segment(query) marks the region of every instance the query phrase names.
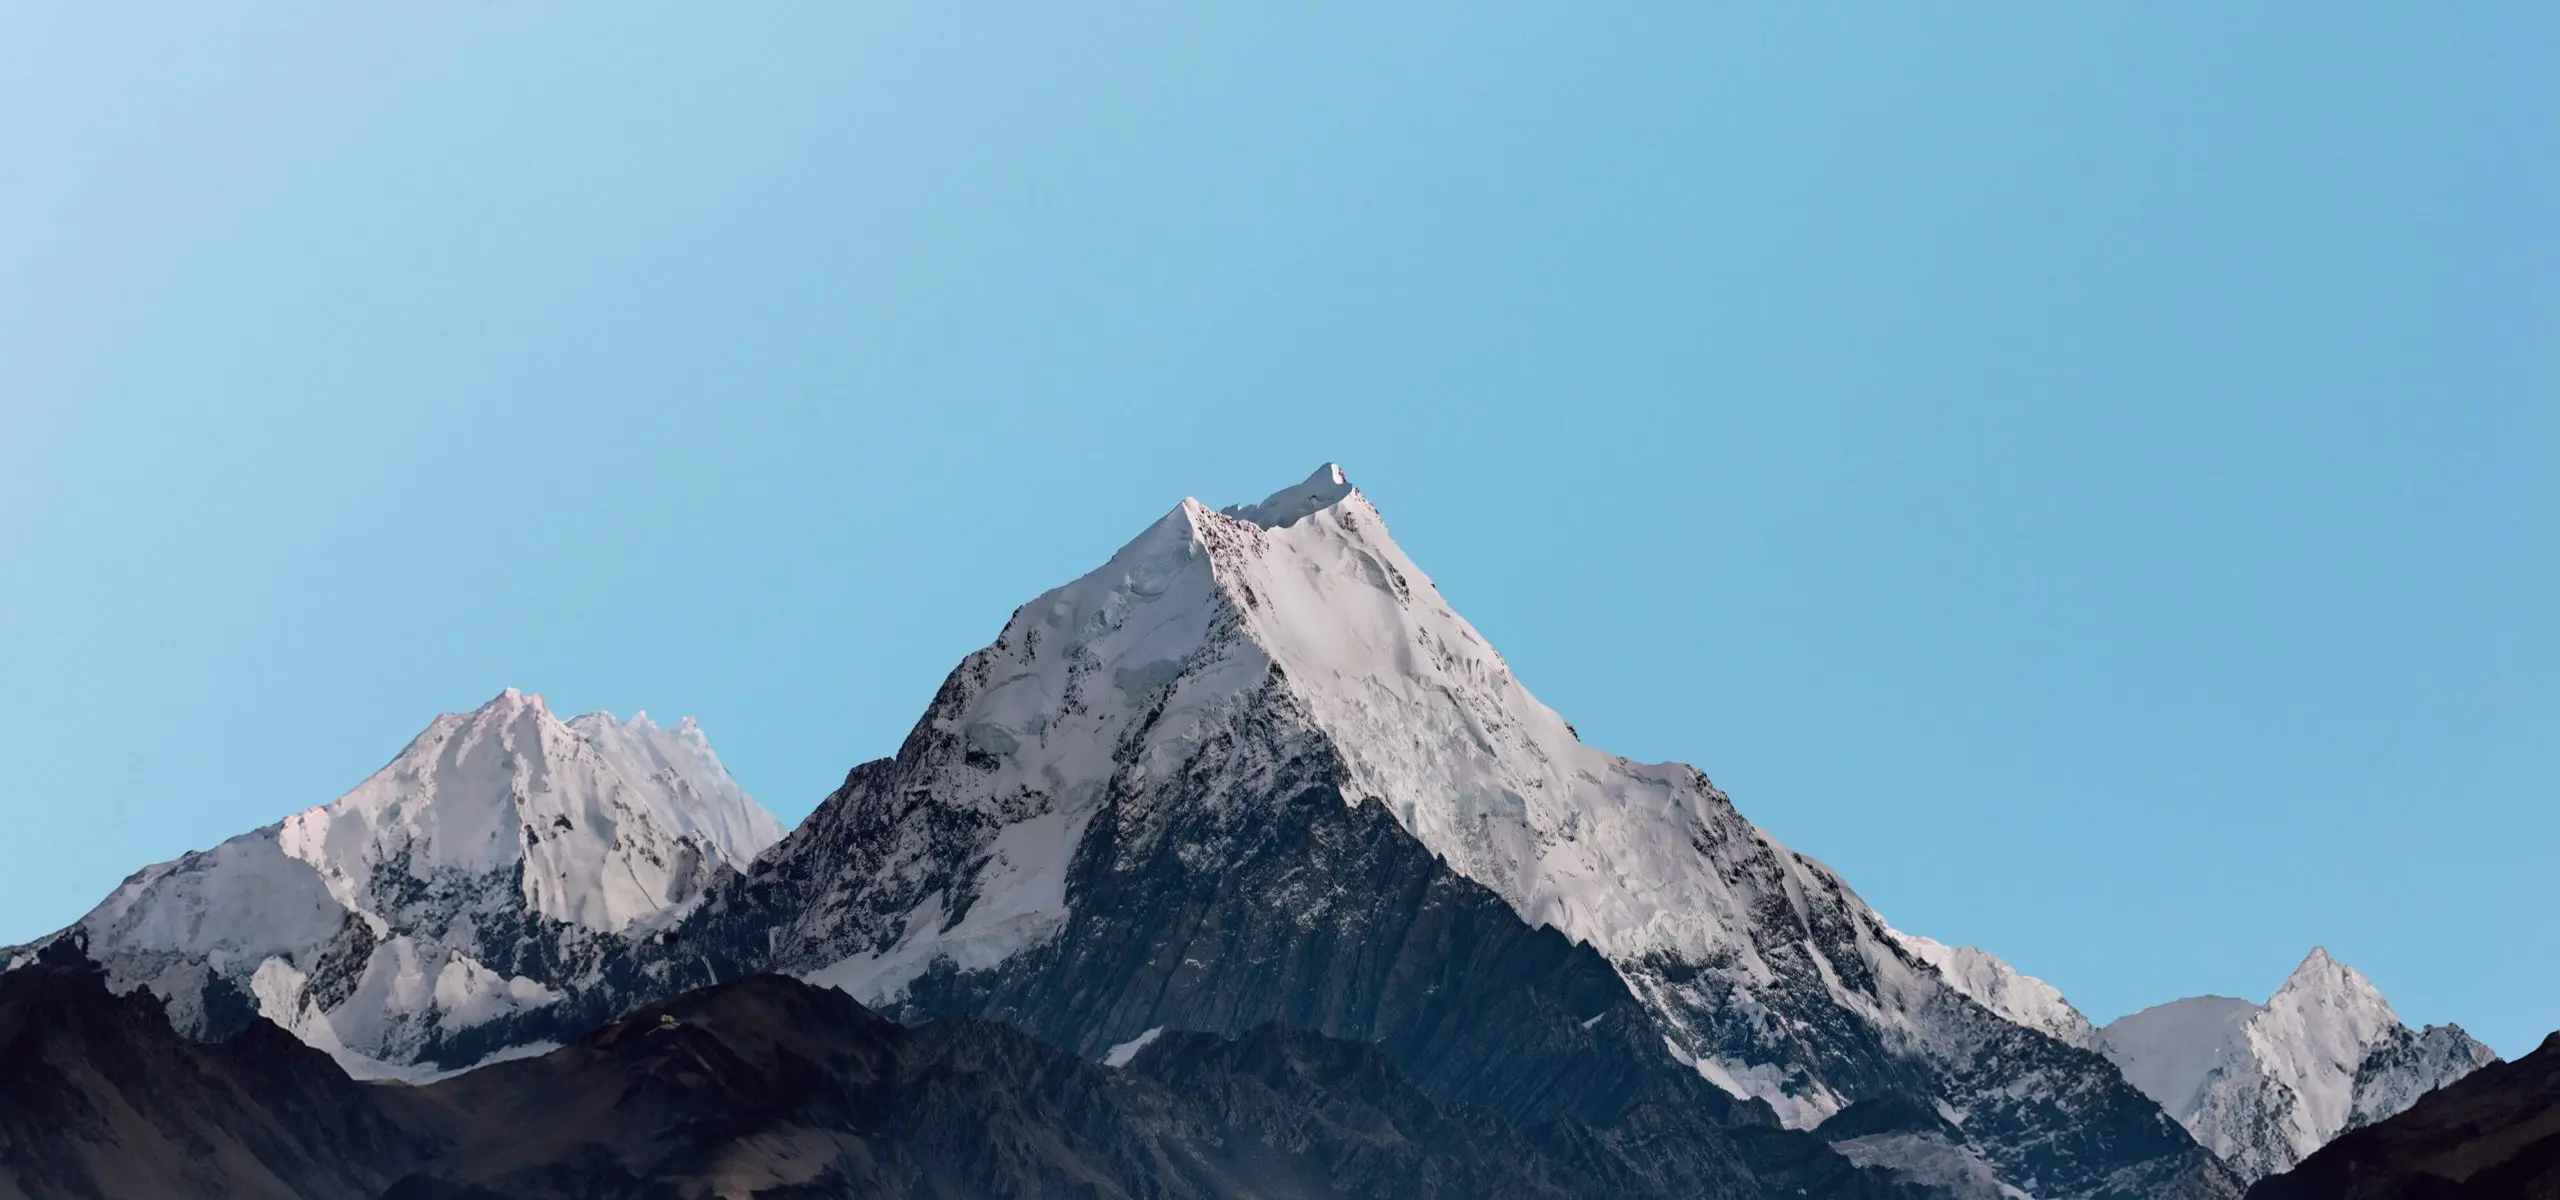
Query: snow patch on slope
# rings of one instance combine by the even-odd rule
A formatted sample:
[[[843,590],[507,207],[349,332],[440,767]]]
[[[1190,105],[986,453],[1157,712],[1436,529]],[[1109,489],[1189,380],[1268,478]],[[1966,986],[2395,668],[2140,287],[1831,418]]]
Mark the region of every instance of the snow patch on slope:
[[[1977,1154],[1938,1135],[1915,1132],[1887,1132],[1834,1141],[1830,1146],[1860,1168],[1883,1170],[1904,1181],[1926,1188],[1951,1200],[2034,1200],[2028,1193],[2002,1182],[1994,1169]]]
[[[1102,1060],[1104,1066],[1115,1069],[1124,1068],[1146,1047],[1156,1041],[1163,1032],[1163,1027],[1151,1027],[1130,1040],[1114,1045],[1107,1050]]]
[[[946,920],[943,897],[935,895],[908,918],[906,935],[888,950],[856,954],[802,975],[810,983],[838,988],[867,1005],[878,1006],[897,998],[909,984],[941,962],[965,972],[987,969],[1053,935],[1066,919],[1065,883],[1068,860],[1093,813],[1084,811],[1047,813],[1001,829],[978,881],[979,896],[959,921]]]

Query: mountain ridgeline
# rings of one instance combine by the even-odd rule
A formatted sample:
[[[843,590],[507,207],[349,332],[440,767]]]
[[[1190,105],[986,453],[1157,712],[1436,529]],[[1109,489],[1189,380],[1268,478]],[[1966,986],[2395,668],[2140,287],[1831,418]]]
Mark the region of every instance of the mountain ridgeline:
[[[2487,1059],[2469,1040],[2358,1008],[2344,1066],[2271,1049],[2280,1018],[2233,1043],[2212,1020],[2096,1030],[2051,988],[1987,954],[1894,930],[1830,869],[1775,842],[1695,767],[1630,762],[1586,745],[1443,600],[1360,492],[1331,466],[1253,506],[1178,505],[1090,574],[1032,600],[950,674],[894,757],[866,763],[787,835],[730,780],[698,731],[594,715],[563,722],[512,690],[475,713],[447,717],[347,798],[137,876],[55,942],[76,942],[119,993],[147,987],[191,1044],[154,1053],[218,1055],[269,1021],[332,1059],[296,1071],[406,1080],[380,1128],[476,1150],[469,1170],[422,1150],[342,1166],[333,1184],[409,1195],[726,1194],[1612,1195],[2230,1198],[2343,1129],[2380,1120]],[[693,1158],[610,1128],[464,1130],[435,1106],[515,1112],[539,1128],[574,1097],[657,1087]],[[909,1087],[945,1106],[899,1125]],[[1001,1148],[990,1165],[959,1162],[970,1139]]]
[[[333,1060],[260,1019],[218,1043],[182,1039],[146,993],[117,996],[72,940],[0,979],[0,1196],[12,1200],[199,1195],[300,1200],[653,1200],[706,1196],[1313,1198],[1358,1195],[1721,1197],[1817,1194],[1863,1200],[1914,1200],[1930,1194],[1826,1151],[1814,1138],[1761,1125],[1722,1126],[1695,1105],[1632,1106],[1607,1125],[1555,1120],[1521,1128],[1433,1101],[1402,1079],[1376,1047],[1268,1025],[1231,1040],[1198,1033],[1165,1033],[1106,1067],[998,1023],[962,1017],[907,1028],[869,1012],[839,991],[763,974],[645,1006],[548,1052],[417,1086],[353,1081]]]
[[[2286,1170],[2338,1135],[2400,1113],[2425,1094],[2493,1062],[2496,1056],[2456,1025],[2406,1028],[2368,978],[2315,947],[2264,1005],[2214,996],[2180,1000],[2123,1017],[2097,1033],[2097,1045],[2133,1082],[2245,1177],[2253,1180]]]

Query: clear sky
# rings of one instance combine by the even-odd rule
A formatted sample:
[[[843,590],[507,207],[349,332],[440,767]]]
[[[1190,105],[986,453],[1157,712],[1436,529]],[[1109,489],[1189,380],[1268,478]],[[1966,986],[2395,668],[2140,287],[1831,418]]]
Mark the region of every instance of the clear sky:
[[[1184,496],[1247,501],[1339,459],[1450,598],[1594,744],[1701,765],[1780,838],[1833,865],[1900,926],[1993,949],[2104,1018],[2199,991],[2263,997],[2315,942],[2368,972],[2412,1021],[2458,1020],[2514,1055],[2560,1021],[2560,192],[2560,6],[2519,4],[1784,6],[1387,5],[0,5],[0,943],[74,920],[128,872],[335,797],[431,719],[519,685],[562,709],[695,713],[748,789],[796,820],[857,761],[892,751],[948,669],[1028,598],[1091,567]]]

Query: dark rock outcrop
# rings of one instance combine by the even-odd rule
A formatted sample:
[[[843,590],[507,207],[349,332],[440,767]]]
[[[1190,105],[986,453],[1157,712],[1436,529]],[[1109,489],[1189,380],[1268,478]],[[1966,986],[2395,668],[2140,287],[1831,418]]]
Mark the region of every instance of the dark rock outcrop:
[[[1558,1118],[1524,1125],[1428,1097],[1378,1047],[1265,1024],[1232,1039],[1206,1033],[1162,1033],[1114,1069],[989,1020],[963,1017],[901,1027],[835,991],[772,975],[756,975],[638,1010],[541,1057],[506,1062],[421,1087],[351,1082],[330,1060],[260,1020],[221,1044],[184,1040],[147,993],[119,997],[67,941],[44,961],[0,980],[0,1197],[69,1198],[183,1195],[408,1200],[653,1200],[671,1196],[1160,1197],[1751,1197],[1808,1194],[1917,1200],[1933,1195],[1819,1150],[1816,1170],[1793,1135],[1759,1126],[1718,1127],[1682,1100],[1636,1102],[1605,1124]],[[1754,1175],[1760,1158],[1794,1163],[1794,1182],[1782,1186]]]
[[[383,1090],[349,1080],[328,1057],[255,1017],[230,1039],[214,1043],[191,1041],[174,1031],[160,1002],[146,991],[117,996],[77,942],[66,938],[47,947],[38,962],[0,976],[0,1197],[216,1196],[308,1200],[376,1197],[392,1182],[395,1169],[419,1152],[419,1143]]]

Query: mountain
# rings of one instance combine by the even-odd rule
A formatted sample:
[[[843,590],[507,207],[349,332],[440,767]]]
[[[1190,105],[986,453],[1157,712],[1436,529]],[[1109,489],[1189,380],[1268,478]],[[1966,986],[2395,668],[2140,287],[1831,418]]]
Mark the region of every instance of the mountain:
[[[324,1055],[254,1017],[230,1039],[212,1044],[182,1038],[147,992],[112,993],[102,972],[80,952],[76,939],[60,939],[0,978],[0,1200],[52,1197],[227,1196],[260,1199],[376,1196],[393,1181],[384,1166],[408,1152],[409,1136],[375,1107],[375,1089],[351,1080]]]
[[[693,989],[772,971],[830,985],[912,1027],[967,1018],[1004,1023],[1082,1059],[1138,1061],[1188,1032],[1237,1041],[1267,1024],[1369,1047],[1433,1105],[1524,1128],[1661,1128],[1664,1144],[1710,1144],[1781,1194],[1852,1160],[1924,1191],[2152,1200],[2236,1196],[2242,1182],[2094,1049],[2095,1031],[2052,989],[1986,954],[1893,930],[1831,870],[1768,837],[1695,767],[1636,763],[1594,748],[1532,695],[1393,541],[1377,508],[1330,465],[1259,503],[1215,511],[1187,499],[1092,572],[1017,609],[994,642],[955,668],[894,757],[862,764],[788,837],[729,781],[698,732],[594,716],[563,722],[512,690],[472,714],[443,717],[384,770],[339,801],[136,876],[73,929],[123,990],[149,986],[187,1035],[215,1041],[264,1015],[358,1074],[419,1080],[495,1057],[539,1054],[612,1016]]]
[[[2120,1066],[2127,1078],[2248,1179],[2285,1171],[2342,1132],[2397,1114],[2427,1093],[2494,1061],[2496,1056],[2455,1025],[2408,1030],[2368,978],[2315,947],[2264,1005],[2218,996],[2174,1001],[2120,1018],[2099,1032],[2097,1047]]]
[[[2405,1111],[2343,1134],[2286,1173],[2259,1181],[2248,1193],[2249,1200],[2552,1200],[2560,1195],[2560,1034],[2554,1034],[2533,1052],[2511,1063],[2493,1062],[2415,1100]]]
[[[1393,541],[1378,510],[1330,465],[1260,503],[1215,511],[1186,500],[1094,571],[1019,608],[993,643],[957,666],[894,758],[861,764],[801,827],[706,899],[654,953],[654,978],[706,981],[751,970],[783,970],[835,986],[906,1021],[981,1014],[1094,1058],[1158,1028],[1236,1035],[1269,1021],[1377,1046],[1428,1095],[1515,1121],[1608,1121],[1655,1096],[1666,1062],[1713,1087],[1699,1101],[1806,1130],[1861,1102],[1898,1098],[1942,1115],[2000,1184],[2044,1197],[2235,1195],[2239,1183],[2080,1039],[2061,1002],[1985,955],[1949,956],[1893,931],[1835,873],[1759,831],[1694,767],[1635,763],[1594,748],[1529,692]]]
[[[1909,954],[1933,967],[1948,985],[2008,1020],[2039,1031],[2075,1047],[2090,1049],[2096,1045],[2097,1029],[2055,988],[2041,979],[2025,975],[1989,952],[1971,946],[1951,947],[1928,938],[1888,929],[1887,933]]]
[[[1823,1150],[1810,1136],[1765,1128],[1719,1129],[1690,1107],[1639,1109],[1609,1128],[1556,1121],[1522,1129],[1429,1101],[1372,1047],[1266,1025],[1232,1041],[1195,1033],[1162,1034],[1110,1066],[1084,1061],[1004,1026],[965,1017],[907,1029],[866,1011],[840,992],[776,976],[752,976],[644,1008],[540,1057],[498,1064],[425,1086],[356,1083],[327,1058],[260,1018],[216,1044],[182,1039],[147,996],[118,994],[67,938],[0,982],[0,1196],[10,1200],[191,1195],[318,1200],[606,1200],[690,1196],[1336,1197],[1341,1195],[1715,1197],[1816,1194],[1859,1200],[1921,1200],[1925,1195]],[[1776,1157],[1812,1167],[1772,1178],[1756,1165]]]
[[[509,689],[472,713],[442,715],[386,766],[341,798],[197,853],[138,872],[72,928],[123,990],[146,986],[165,1001],[180,1030],[217,1039],[262,1014],[360,1073],[376,1075],[458,1064],[594,1020],[585,992],[611,1012],[626,1006],[627,947],[677,921],[720,873],[743,865],[782,835],[778,823],[737,787],[690,718],[672,729],[598,712],[561,722],[535,697]]]

